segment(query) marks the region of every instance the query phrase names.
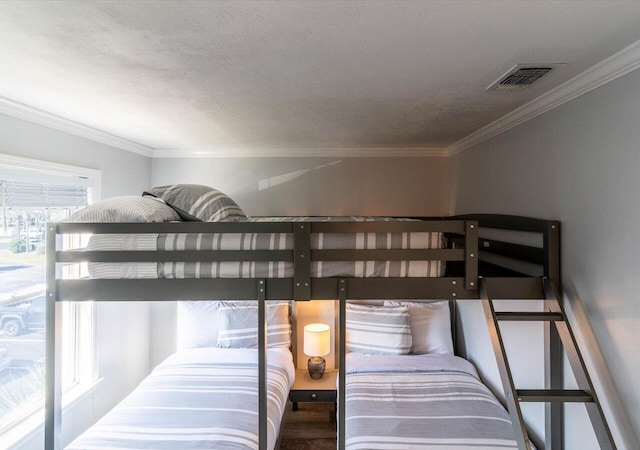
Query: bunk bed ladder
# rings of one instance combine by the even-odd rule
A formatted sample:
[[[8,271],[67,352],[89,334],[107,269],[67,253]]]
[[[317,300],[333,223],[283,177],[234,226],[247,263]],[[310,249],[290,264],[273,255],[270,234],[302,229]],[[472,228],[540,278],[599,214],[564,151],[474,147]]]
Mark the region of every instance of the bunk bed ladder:
[[[546,402],[555,403],[580,402],[585,404],[589,416],[601,449],[606,450],[616,450],[615,444],[582,357],[553,284],[547,277],[542,279],[545,298],[545,307],[543,312],[496,312],[493,305],[493,300],[488,294],[486,280],[480,279],[479,292],[485,315],[505,394],[507,407],[513,426],[519,450],[532,450],[532,448],[520,407],[520,402]],[[578,390],[553,389],[533,390],[519,390],[515,388],[499,326],[499,321],[526,321],[545,322],[555,325],[578,385]],[[544,447],[539,443],[533,442],[539,450]]]

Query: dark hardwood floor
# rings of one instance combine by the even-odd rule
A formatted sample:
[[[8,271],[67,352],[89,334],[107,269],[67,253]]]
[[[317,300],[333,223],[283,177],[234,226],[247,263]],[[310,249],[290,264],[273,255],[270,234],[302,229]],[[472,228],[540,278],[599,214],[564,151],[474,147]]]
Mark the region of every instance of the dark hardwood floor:
[[[292,411],[292,404],[289,403],[283,419],[282,439],[280,450],[336,450],[336,425],[334,409],[334,405],[330,403],[299,403],[298,411]]]

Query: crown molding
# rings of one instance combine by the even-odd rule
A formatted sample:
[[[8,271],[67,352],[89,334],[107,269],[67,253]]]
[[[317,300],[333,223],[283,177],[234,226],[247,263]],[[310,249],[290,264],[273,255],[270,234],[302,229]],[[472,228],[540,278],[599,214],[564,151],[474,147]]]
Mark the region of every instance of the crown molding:
[[[640,68],[640,41],[637,41],[608,58],[582,72],[564,83],[549,91],[453,144],[448,149],[448,155],[452,156],[471,148],[495,136],[504,132],[591,91],[635,70]]]
[[[384,148],[364,147],[362,148],[290,148],[244,149],[226,148],[210,150],[166,149],[154,149],[152,158],[235,158],[270,157],[392,157],[448,157],[448,148]]]
[[[5,115],[50,128],[59,131],[85,138],[144,156],[151,157],[153,152],[151,147],[145,146],[91,127],[27,105],[4,97],[0,97],[0,113]]]
[[[50,173],[58,175],[62,174],[74,177],[87,177],[96,178],[100,176],[101,172],[100,170],[65,164],[35,159],[0,153],[0,166],[8,167],[18,169],[28,169],[46,173]]]

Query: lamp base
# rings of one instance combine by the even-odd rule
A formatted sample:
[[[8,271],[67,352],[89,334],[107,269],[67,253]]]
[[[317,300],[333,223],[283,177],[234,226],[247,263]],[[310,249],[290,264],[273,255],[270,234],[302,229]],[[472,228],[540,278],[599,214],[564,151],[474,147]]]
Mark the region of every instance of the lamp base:
[[[324,374],[326,366],[326,360],[322,357],[311,357],[308,361],[308,368],[309,374],[312,379],[321,379]]]

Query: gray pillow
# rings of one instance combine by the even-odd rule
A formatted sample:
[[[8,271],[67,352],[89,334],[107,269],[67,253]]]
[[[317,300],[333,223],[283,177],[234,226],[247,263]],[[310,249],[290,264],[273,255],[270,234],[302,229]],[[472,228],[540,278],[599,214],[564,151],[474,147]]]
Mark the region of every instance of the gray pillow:
[[[204,185],[186,184],[171,185],[155,187],[144,192],[142,196],[150,196],[159,198],[163,200],[177,212],[184,221],[204,221],[208,222],[245,220],[246,216],[239,206],[230,198],[225,194],[213,188]]]
[[[179,221],[180,217],[172,208],[166,205],[163,201],[149,197],[129,196],[121,196],[100,201],[88,206],[73,213],[65,222],[77,223],[81,222],[98,223],[123,222],[160,222]]]
[[[218,307],[220,322],[220,327],[218,332],[217,347],[222,348],[258,348],[257,334],[258,304],[252,301],[228,302],[221,301]],[[281,347],[290,348],[291,325],[289,315],[289,302],[267,302],[266,314],[267,320],[267,348],[274,348]]]

